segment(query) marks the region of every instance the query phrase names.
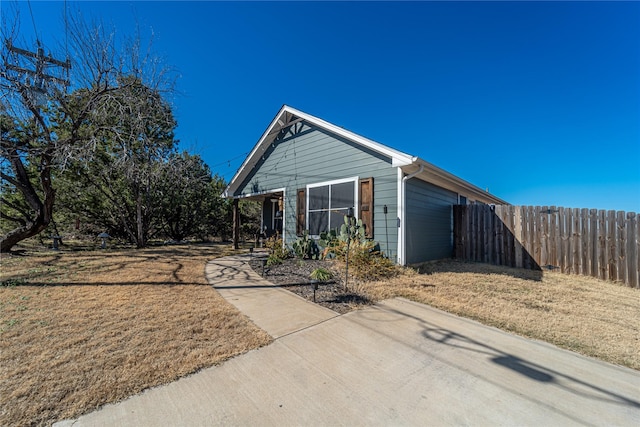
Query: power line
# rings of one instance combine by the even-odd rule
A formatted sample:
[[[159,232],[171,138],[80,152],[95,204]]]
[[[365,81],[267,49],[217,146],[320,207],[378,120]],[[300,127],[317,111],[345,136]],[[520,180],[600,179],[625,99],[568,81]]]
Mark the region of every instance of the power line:
[[[35,21],[32,10],[30,0],[27,1],[30,14],[32,23],[33,24],[34,32],[36,36],[36,40],[39,47],[40,45],[40,44],[38,32],[37,30]]]
[[[67,1],[65,0],[64,3],[64,15],[65,35],[65,51],[66,59],[69,60],[68,39],[68,30],[67,9]]]
[[[219,166],[225,165],[229,165],[229,168],[231,162],[240,158],[245,157],[250,153],[248,152],[246,152],[235,157],[222,162],[217,164],[211,165],[210,168],[213,168]]]

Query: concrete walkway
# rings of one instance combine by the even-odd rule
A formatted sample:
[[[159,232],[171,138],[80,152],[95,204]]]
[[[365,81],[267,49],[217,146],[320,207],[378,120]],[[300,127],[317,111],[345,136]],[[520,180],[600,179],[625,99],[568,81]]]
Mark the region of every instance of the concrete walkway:
[[[209,262],[205,270],[206,278],[223,297],[251,319],[255,324],[276,339],[317,324],[337,316],[338,313],[316,304],[311,303],[299,296],[278,287],[267,281],[249,267],[246,263],[252,256],[241,255],[221,258]]]
[[[388,300],[366,309],[339,316],[266,283],[248,268],[240,256],[213,261],[207,268],[207,277],[220,293],[278,339],[269,345],[165,386],[155,388],[72,421],[64,421],[58,425],[91,426],[205,426],[220,425],[259,426],[320,425],[493,425],[553,425],[640,426],[640,372],[608,364],[559,349],[549,344],[525,339],[403,299]]]

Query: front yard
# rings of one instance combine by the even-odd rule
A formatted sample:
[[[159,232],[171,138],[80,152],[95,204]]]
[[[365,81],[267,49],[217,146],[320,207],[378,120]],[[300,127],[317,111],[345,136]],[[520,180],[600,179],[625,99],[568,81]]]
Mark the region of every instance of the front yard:
[[[71,418],[135,394],[147,388],[166,383],[270,342],[271,338],[224,300],[205,280],[204,269],[207,261],[233,252],[226,245],[184,245],[156,247],[143,250],[35,251],[2,257],[0,299],[0,425],[47,425],[65,418]],[[585,277],[512,269],[481,264],[447,261],[422,264],[417,271],[405,269],[399,276],[379,282],[360,282],[350,279],[348,296],[341,295],[343,265],[317,261],[287,260],[283,265],[270,267],[265,277],[277,283],[296,283],[290,289],[312,299],[309,286],[299,284],[308,281],[311,270],[323,266],[333,269],[337,283],[329,289],[318,289],[318,300],[341,312],[362,308],[376,301],[399,296],[423,303],[525,336],[546,341],[583,354],[640,370],[640,290]]]
[[[213,245],[155,247],[143,250],[34,252],[18,256],[2,256],[0,297],[0,426],[48,425],[59,420],[73,417],[135,394],[147,388],[166,383],[270,342],[271,338],[224,300],[205,280],[204,268],[207,261],[228,252],[228,246]]]

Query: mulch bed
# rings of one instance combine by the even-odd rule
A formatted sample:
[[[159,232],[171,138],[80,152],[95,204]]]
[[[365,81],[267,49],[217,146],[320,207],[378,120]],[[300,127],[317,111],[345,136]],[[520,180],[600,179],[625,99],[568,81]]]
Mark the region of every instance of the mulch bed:
[[[337,268],[333,262],[325,260],[310,260],[288,259],[279,264],[266,267],[264,277],[267,280],[310,301],[342,314],[373,304],[366,296],[351,292],[344,292],[344,270]],[[318,288],[315,292],[310,276],[313,271],[318,268],[325,268],[333,274],[333,279],[329,282],[317,282]],[[258,258],[249,263],[258,274],[262,274],[262,263]]]

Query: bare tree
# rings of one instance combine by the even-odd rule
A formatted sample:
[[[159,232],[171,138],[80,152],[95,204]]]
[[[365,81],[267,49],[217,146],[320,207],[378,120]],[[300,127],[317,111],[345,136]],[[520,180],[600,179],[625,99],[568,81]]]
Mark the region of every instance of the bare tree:
[[[70,66],[71,93],[66,89],[65,77],[47,76],[42,63],[52,56],[45,56],[43,48],[38,41],[36,55],[22,55],[27,50],[15,47],[17,30],[3,32],[0,72],[0,125],[0,140],[2,203],[0,214],[3,235],[0,239],[0,252],[7,252],[17,243],[44,230],[52,219],[56,193],[53,180],[55,172],[65,168],[70,162],[89,162],[107,134],[120,136],[121,143],[140,134],[140,128],[149,125],[136,121],[135,111],[131,111],[142,88],[157,97],[172,91],[173,83],[171,72],[147,49],[144,53],[141,47],[139,34],[118,44],[113,31],[109,31],[99,23],[88,24],[80,16],[73,16],[68,27],[69,47],[67,62]],[[122,133],[125,122],[129,124],[128,133]],[[121,160],[124,164],[132,158],[122,155]],[[9,223],[16,226],[5,233]],[[3,28],[12,28],[3,20]],[[25,62],[32,62],[31,70]]]

